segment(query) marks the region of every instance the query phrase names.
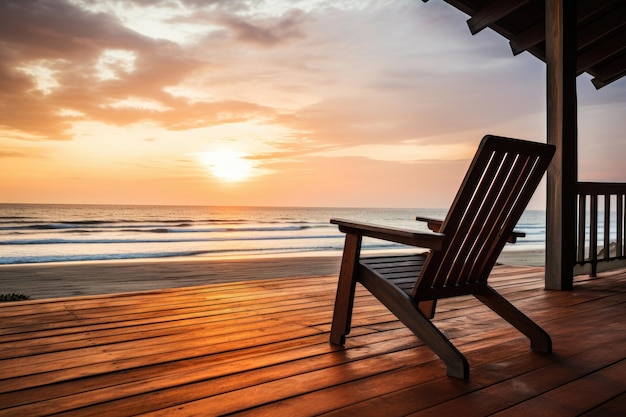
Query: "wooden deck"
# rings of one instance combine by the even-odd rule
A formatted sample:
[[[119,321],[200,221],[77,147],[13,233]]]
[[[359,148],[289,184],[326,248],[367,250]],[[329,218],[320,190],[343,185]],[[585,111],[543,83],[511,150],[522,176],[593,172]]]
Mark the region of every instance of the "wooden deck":
[[[472,367],[469,382],[446,377],[443,363],[362,288],[358,287],[352,331],[343,350],[328,344],[336,277],[261,280],[133,293],[0,304],[0,416],[33,416],[55,414],[101,417],[144,414],[149,416],[230,415],[304,416],[308,415],[359,416],[485,415],[514,416],[621,416],[626,406],[626,270],[603,274],[597,278],[579,277],[573,292],[543,291],[543,268],[497,267],[492,274],[492,285],[551,334],[555,353],[548,355],[531,352],[526,339],[474,299],[460,298],[441,302],[435,322],[467,357]]]

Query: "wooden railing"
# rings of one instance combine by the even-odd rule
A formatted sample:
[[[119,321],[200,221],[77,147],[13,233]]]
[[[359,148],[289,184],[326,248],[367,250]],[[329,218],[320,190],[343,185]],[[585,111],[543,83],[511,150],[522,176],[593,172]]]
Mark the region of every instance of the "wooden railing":
[[[626,227],[626,183],[602,183],[580,182],[578,186],[578,212],[576,265],[574,269],[574,274],[589,274],[594,277],[599,272],[626,266],[626,244],[625,239]]]

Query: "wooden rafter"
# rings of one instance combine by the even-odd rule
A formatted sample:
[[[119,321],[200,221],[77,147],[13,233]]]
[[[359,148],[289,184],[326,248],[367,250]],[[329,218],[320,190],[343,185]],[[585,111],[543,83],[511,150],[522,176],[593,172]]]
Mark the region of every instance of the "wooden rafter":
[[[521,0],[517,1],[506,1],[492,2],[485,7],[475,12],[468,21],[468,25],[472,34],[475,34],[504,17],[512,13],[533,0]]]
[[[577,53],[578,57],[577,74],[587,72],[595,78],[591,81],[598,88],[603,87],[626,75],[626,3],[622,0],[577,0]],[[514,55],[527,51],[545,62],[546,58],[545,9],[545,0],[444,0],[452,6],[469,15],[468,24],[470,31],[474,34],[488,27],[508,39]]]

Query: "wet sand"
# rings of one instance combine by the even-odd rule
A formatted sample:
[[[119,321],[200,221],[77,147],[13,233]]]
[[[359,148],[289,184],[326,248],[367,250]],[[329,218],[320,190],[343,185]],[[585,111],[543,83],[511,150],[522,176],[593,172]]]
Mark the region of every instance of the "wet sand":
[[[166,288],[181,287],[260,279],[295,277],[309,277],[338,275],[341,258],[334,256],[296,257],[205,260],[185,259],[162,261],[117,261],[34,264],[0,266],[0,294],[13,293],[28,295],[32,299],[40,299],[153,290]],[[543,251],[524,251],[516,250],[503,253],[497,262],[510,265],[542,266],[544,261]]]

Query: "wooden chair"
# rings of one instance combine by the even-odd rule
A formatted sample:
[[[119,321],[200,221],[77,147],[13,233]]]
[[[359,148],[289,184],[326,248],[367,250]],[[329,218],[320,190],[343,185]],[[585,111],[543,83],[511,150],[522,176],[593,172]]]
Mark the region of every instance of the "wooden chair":
[[[437,299],[472,294],[528,337],[534,351],[551,352],[551,338],[546,332],[488,285],[488,277],[506,241],[513,241],[522,234],[514,232],[513,228],[527,205],[550,162],[555,150],[554,146],[502,137],[485,136],[482,141],[445,220],[441,222],[420,218],[429,221],[429,227],[436,233],[426,233],[337,219],[330,219],[346,235],[334,310],[330,339],[332,344],[343,345],[350,328],[356,281],[361,283],[446,363],[448,376],[469,379],[469,366],[467,360],[432,322]],[[425,254],[360,258],[361,244],[363,236],[429,249]]]

